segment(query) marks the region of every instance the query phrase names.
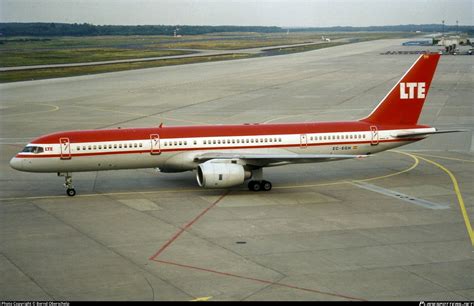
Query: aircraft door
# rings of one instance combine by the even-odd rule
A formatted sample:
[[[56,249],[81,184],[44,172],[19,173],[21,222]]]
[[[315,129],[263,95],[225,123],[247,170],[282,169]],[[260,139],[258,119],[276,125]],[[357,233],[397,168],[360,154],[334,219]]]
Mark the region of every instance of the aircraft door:
[[[307,148],[307,135],[305,134],[301,134],[300,137],[300,148],[305,149]]]
[[[372,126],[370,127],[371,133],[371,145],[376,146],[374,145],[378,145],[379,141],[379,134],[378,130],[376,126]]]
[[[60,138],[60,159],[65,160],[71,159],[71,148],[69,138]]]
[[[150,153],[153,155],[157,155],[161,154],[160,145],[160,138],[158,134],[152,134],[150,135],[151,145],[151,149]]]

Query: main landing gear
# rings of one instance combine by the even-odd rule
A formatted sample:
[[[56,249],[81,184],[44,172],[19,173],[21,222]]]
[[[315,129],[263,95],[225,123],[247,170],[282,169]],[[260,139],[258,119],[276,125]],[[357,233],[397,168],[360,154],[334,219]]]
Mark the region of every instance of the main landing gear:
[[[252,180],[248,183],[248,187],[250,191],[269,191],[272,189],[272,185],[270,181],[263,180],[263,171],[261,167],[260,169],[254,170],[252,172],[252,178],[254,178],[254,180]]]
[[[248,186],[249,190],[254,191],[269,191],[272,189],[272,185],[271,182],[263,180],[261,181],[251,180],[248,184]]]
[[[58,173],[58,176],[64,176],[65,178],[65,182],[64,186],[66,189],[66,194],[71,197],[76,195],[76,192],[73,186],[72,181],[72,174],[70,173]]]

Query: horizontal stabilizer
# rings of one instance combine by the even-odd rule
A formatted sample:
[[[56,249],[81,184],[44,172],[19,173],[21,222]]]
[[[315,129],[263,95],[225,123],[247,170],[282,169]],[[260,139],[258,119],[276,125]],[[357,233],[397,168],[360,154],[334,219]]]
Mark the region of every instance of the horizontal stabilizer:
[[[421,136],[428,136],[434,134],[454,133],[455,132],[466,132],[470,130],[434,130],[436,131],[418,132],[400,132],[393,135],[391,136],[399,138],[405,138]]]

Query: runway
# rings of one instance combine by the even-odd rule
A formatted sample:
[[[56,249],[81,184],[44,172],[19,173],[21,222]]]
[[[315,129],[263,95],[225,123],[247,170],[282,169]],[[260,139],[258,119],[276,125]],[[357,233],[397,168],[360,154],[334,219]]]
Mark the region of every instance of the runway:
[[[275,188],[269,193],[250,193],[244,186],[223,190],[200,190],[192,173],[162,174],[152,169],[86,173],[73,173],[78,196],[71,198],[64,195],[63,178],[54,175],[22,173],[9,168],[8,160],[33,137],[59,130],[164,125],[350,120],[361,118],[370,112],[416,59],[418,55],[380,55],[384,51],[411,47],[401,47],[402,40],[379,40],[282,56],[166,67],[68,78],[6,84],[0,85],[0,272],[0,300],[359,300],[474,300],[474,255],[472,225],[474,214],[473,170],[474,166],[473,115],[474,86],[472,61],[470,56],[442,56],[420,122],[443,129],[462,128],[471,132],[434,136],[415,144],[360,160],[266,168],[264,172]]]

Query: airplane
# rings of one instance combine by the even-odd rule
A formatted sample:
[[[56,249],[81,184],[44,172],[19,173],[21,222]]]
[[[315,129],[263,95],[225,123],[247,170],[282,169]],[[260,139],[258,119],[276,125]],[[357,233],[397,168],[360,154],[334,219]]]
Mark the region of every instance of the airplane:
[[[363,158],[373,154],[419,141],[432,134],[458,132],[462,130],[441,130],[425,125],[419,125],[418,120],[440,57],[438,53],[426,53],[421,55],[368,116],[357,121],[271,124],[258,124],[189,126],[162,126],[147,128],[118,128],[114,129],[62,131],[38,137],[25,146],[10,162],[11,167],[17,170],[29,172],[55,173],[65,177],[66,194],[73,197],[76,193],[72,181],[72,172],[146,168],[155,168],[164,173],[195,171],[198,186],[205,188],[226,188],[243,184],[247,179],[249,191],[270,191],[273,185],[263,178],[263,168],[300,163],[311,163]]]

